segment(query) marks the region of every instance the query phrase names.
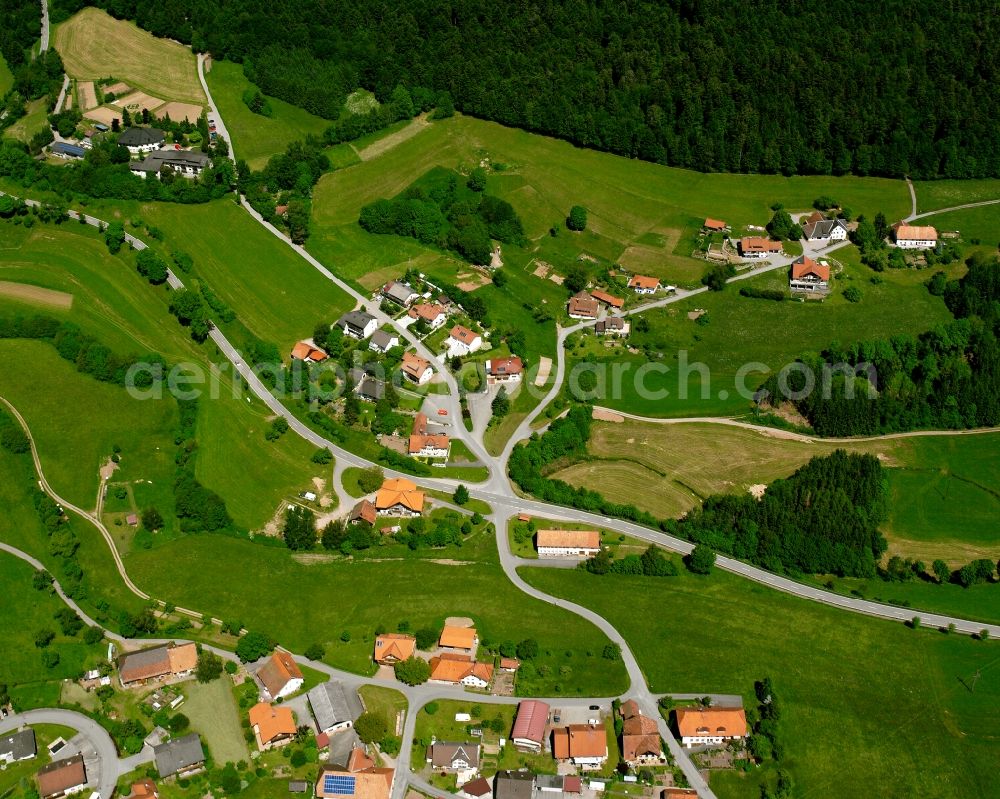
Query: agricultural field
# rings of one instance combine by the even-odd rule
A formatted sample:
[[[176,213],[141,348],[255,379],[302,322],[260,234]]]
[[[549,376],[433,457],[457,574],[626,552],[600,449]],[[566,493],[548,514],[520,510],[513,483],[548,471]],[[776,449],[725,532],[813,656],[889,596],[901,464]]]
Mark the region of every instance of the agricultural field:
[[[56,701],[48,706],[55,706],[58,700],[60,683],[64,679],[74,677],[86,668],[92,667],[102,659],[105,645],[84,645],[81,634],[70,638],[62,634],[53,614],[65,607],[63,601],[53,593],[35,591],[32,585],[33,567],[10,554],[0,552],[0,582],[4,587],[5,599],[0,605],[0,628],[4,629],[5,657],[0,679],[7,684],[16,707],[23,709],[38,705],[32,701],[33,697],[48,699],[52,695]],[[44,650],[35,646],[35,634],[41,630],[49,630],[57,635]],[[53,651],[58,655],[58,663],[51,669],[42,664],[42,651]],[[0,523],[0,537],[9,540],[4,527],[12,521],[7,511],[11,507],[5,504],[5,512]]]
[[[154,36],[129,22],[115,19],[97,8],[88,7],[54,28],[52,41],[62,58],[67,72],[73,79],[86,80],[113,77],[126,82],[131,88],[141,90],[162,100],[204,104],[205,98],[197,76],[196,58],[190,49],[176,42]]]
[[[1000,730],[1000,662],[992,644],[867,618],[788,596],[718,571],[708,578],[684,574],[676,578],[599,577],[576,570],[521,568],[520,574],[536,588],[583,604],[607,618],[629,642],[654,692],[739,692],[752,703],[754,681],[770,675],[782,706],[778,734],[786,753],[782,764],[793,776],[798,796],[825,796],[834,791],[886,797],[979,795],[991,779],[989,767]],[[733,774],[711,782],[722,799],[747,799],[760,795],[755,781]],[[973,694],[968,687],[978,670],[982,675]]]
[[[482,162],[492,167],[488,190],[510,201],[522,217],[532,243],[529,254],[554,252],[552,264],[562,270],[581,254],[627,263],[667,279],[687,281],[703,272],[703,263],[689,258],[694,235],[707,215],[724,219],[735,226],[765,223],[770,217],[769,205],[778,200],[791,210],[808,210],[816,197],[830,194],[857,213],[873,214],[882,209],[889,217],[901,217],[910,211],[905,182],[879,179],[708,174],[684,171],[572,147],[567,143],[459,115],[431,124],[364,163],[324,176],[316,188],[310,249],[322,259],[330,246],[335,252],[344,227],[355,227],[360,207],[378,197],[392,197],[435,165],[466,171]],[[328,260],[350,279],[400,262],[400,246],[376,245],[377,254],[359,246],[355,257],[339,248],[342,258]],[[590,216],[587,231],[574,235],[564,229],[563,220],[572,204],[586,205]],[[550,226],[558,230],[558,247],[547,241]]]
[[[523,692],[549,696],[559,692],[604,696],[624,690],[627,678],[620,663],[600,657],[607,638],[591,624],[548,604],[531,599],[510,584],[496,565],[460,565],[411,560],[328,562],[314,559],[303,563],[286,550],[223,536],[203,535],[163,543],[150,550],[132,552],[125,558],[129,574],[143,589],[176,604],[208,612],[220,618],[239,618],[247,628],[266,632],[294,651],[303,651],[315,642],[324,645],[328,664],[362,673],[372,673],[371,648],[376,626],[394,630],[399,622],[409,620],[412,629],[441,624],[446,616],[465,615],[475,618],[481,639],[488,641],[537,639],[542,651],[536,666],[550,666],[545,675],[522,670],[518,680]],[[350,633],[348,643],[342,642],[342,632]],[[245,590],[251,578],[254,590]]]
[[[604,342],[588,331],[569,338],[567,376],[582,363],[598,364],[597,389],[591,393],[594,402],[627,413],[651,417],[736,415],[750,411],[752,394],[770,371],[777,371],[806,352],[819,351],[834,342],[848,343],[903,333],[918,334],[952,318],[941,298],[931,296],[924,285],[932,270],[892,270],[881,273],[882,283],[871,284],[871,271],[857,262],[857,252],[846,247],[835,254],[844,266],[832,295],[823,301],[779,302],[741,297],[737,294],[742,284],[762,289],[787,289],[787,276],[778,270],[716,292],[707,292],[640,315],[648,322],[649,332],[632,334],[627,344],[651,352],[630,352],[624,343]],[[852,284],[862,291],[862,301],[853,304],[842,298],[841,288]],[[965,269],[958,262],[945,271],[957,278]],[[737,378],[742,368],[745,375],[746,397]],[[639,320],[633,318],[634,332]]]
[[[243,73],[242,65],[228,61],[213,61],[206,77],[212,96],[233,140],[232,145],[239,158],[246,161],[252,169],[261,169],[269,157],[284,151],[291,141],[303,139],[307,135],[322,136],[330,122],[276,98],[267,98],[273,113],[269,118],[252,112],[242,100],[244,91],[252,86]]]

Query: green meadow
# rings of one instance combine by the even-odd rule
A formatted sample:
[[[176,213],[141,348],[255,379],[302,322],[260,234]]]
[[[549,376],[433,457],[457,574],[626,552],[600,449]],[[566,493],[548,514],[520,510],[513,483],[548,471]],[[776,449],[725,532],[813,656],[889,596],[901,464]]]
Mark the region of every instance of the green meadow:
[[[206,77],[214,101],[232,139],[232,144],[237,157],[246,161],[252,169],[261,169],[271,156],[283,152],[290,143],[308,135],[322,136],[330,122],[276,98],[267,97],[273,116],[267,117],[251,112],[242,99],[244,91],[252,86],[243,73],[242,65],[224,60],[214,61]]]
[[[4,95],[13,87],[14,77],[4,58],[0,55],[0,96]]]
[[[492,167],[488,190],[510,201],[522,217],[532,243],[528,253],[562,269],[581,255],[598,257],[668,279],[687,281],[702,274],[703,262],[690,260],[694,234],[706,216],[724,219],[737,229],[749,224],[763,224],[771,217],[770,204],[780,201],[792,211],[809,210],[815,197],[828,194],[856,213],[874,214],[882,209],[891,218],[909,213],[909,197],[905,182],[882,179],[820,176],[794,177],[695,173],[577,148],[567,143],[459,115],[430,125],[372,159],[324,176],[316,188],[310,249],[325,262],[324,253],[342,255],[329,264],[346,277],[359,280],[369,273],[396,266],[423,250],[417,246],[376,244],[350,247],[339,242],[346,228],[355,227],[361,206],[379,197],[392,197],[435,165],[465,171],[483,162]],[[575,235],[566,231],[562,221],[573,204],[585,205],[590,216],[586,233]],[[550,226],[559,230],[559,247],[547,241]]]
[[[520,573],[536,588],[579,602],[603,615],[627,638],[654,692],[737,693],[752,703],[754,681],[770,675],[782,708],[777,733],[786,753],[781,765],[793,775],[796,796],[825,796],[847,793],[883,797],[997,795],[991,767],[1000,730],[1000,654],[992,643],[870,619],[788,596],[718,571],[706,578],[685,574],[675,578],[599,577],[577,570],[522,568]],[[732,774],[711,780],[722,799],[758,797],[758,777]],[[970,686],[976,672],[982,674],[972,693]]]
[[[47,97],[29,101],[26,106],[26,114],[15,122],[3,132],[3,135],[28,143],[35,134],[47,127]]]
[[[903,270],[882,272],[880,284],[871,283],[872,271],[860,264],[853,248],[843,248],[834,254],[845,266],[830,297],[824,300],[778,302],[740,297],[738,291],[743,284],[763,289],[787,289],[787,276],[780,270],[731,286],[720,292],[708,292],[641,314],[649,325],[649,332],[632,334],[627,344],[647,348],[651,354],[628,352],[626,345],[603,342],[591,332],[575,334],[569,341],[568,376],[578,363],[601,363],[604,374],[592,395],[595,402],[625,412],[654,417],[736,415],[750,411],[751,399],[740,395],[738,376],[743,369],[750,396],[768,372],[779,370],[806,352],[818,351],[835,342],[847,343],[904,333],[917,334],[952,318],[941,298],[931,296],[923,284],[930,276],[931,270]],[[858,286],[863,294],[860,303],[849,303],[842,295],[843,287]],[[947,271],[957,277],[965,268],[957,263]],[[615,379],[613,369],[621,370],[622,378]],[[700,320],[690,317],[704,311]]]
[[[356,672],[372,673],[371,649],[376,626],[395,630],[400,621],[409,621],[412,629],[442,624],[447,615],[470,616],[475,620],[481,639],[491,641],[537,639],[541,652],[534,675],[522,674],[519,678],[522,691],[537,694],[608,695],[624,690],[627,681],[620,663],[600,657],[607,638],[588,622],[521,593],[494,564],[441,562],[411,559],[373,561],[328,561],[320,556],[297,556],[286,550],[223,536],[203,535],[163,543],[150,550],[129,552],[125,562],[130,575],[142,588],[167,601],[229,619],[239,619],[248,628],[266,632],[294,651],[303,651],[315,642],[325,645],[327,663]],[[349,633],[349,642],[342,641],[342,632]]]
[[[915,181],[914,185],[916,193],[918,213],[924,213],[938,209],[982,201],[1000,199],[1000,179],[975,179],[973,180],[949,180]],[[927,223],[918,220],[918,224],[934,224],[933,220]]]
[[[58,699],[60,681],[67,678],[74,678],[103,658],[106,644],[87,645],[82,642],[82,632],[73,638],[63,635],[53,615],[66,606],[55,593],[36,591],[32,585],[33,567],[10,554],[0,552],[0,582],[4,587],[5,600],[0,605],[0,623],[4,632],[5,658],[0,674],[0,681],[7,684],[16,706],[24,710],[33,705],[31,696],[44,696],[52,691]],[[41,630],[49,630],[57,635],[45,649],[55,652],[59,658],[58,663],[51,669],[42,664],[42,650],[34,644],[36,633]]]
[[[934,225],[939,232],[960,231],[962,243],[975,247],[980,245],[991,254],[995,254],[1000,243],[1000,204],[996,204],[939,214],[934,214],[918,221],[922,224]],[[1000,197],[1000,188],[996,196]]]

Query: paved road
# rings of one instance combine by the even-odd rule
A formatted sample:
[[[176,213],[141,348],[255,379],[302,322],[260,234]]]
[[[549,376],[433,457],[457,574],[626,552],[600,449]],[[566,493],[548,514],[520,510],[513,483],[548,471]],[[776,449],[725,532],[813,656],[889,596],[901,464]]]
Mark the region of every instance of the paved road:
[[[114,743],[108,733],[94,720],[77,712],[59,709],[37,709],[11,715],[0,722],[0,735],[15,730],[26,724],[53,724],[65,726],[77,730],[93,750],[99,763],[98,774],[88,773],[89,784],[95,785],[102,797],[111,798],[119,776],[128,772],[120,770],[121,766]],[[147,749],[143,763],[152,759],[152,751]]]
[[[229,158],[235,165],[236,159],[232,138],[228,131],[209,90],[205,76],[204,63],[207,57],[204,53],[197,54],[197,66],[199,79],[202,87],[207,99],[208,109],[208,119],[213,120],[216,126],[216,135],[225,139],[229,148]]]
[[[911,200],[911,214],[903,221],[910,221],[917,217],[917,199],[914,185],[911,179],[908,176],[905,178]]]
[[[969,203],[956,206],[928,211],[912,215],[904,221],[913,221],[940,214],[967,209],[993,205],[1000,203],[1000,199],[982,201]]]

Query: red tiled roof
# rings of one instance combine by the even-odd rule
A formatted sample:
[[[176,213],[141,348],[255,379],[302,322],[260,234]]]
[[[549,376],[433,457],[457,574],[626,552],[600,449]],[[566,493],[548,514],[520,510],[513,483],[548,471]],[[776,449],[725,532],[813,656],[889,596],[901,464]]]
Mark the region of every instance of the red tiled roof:
[[[405,660],[414,655],[416,648],[415,637],[409,634],[393,633],[385,633],[376,637],[373,659],[377,662],[394,662],[398,660]]]
[[[659,281],[657,278],[653,277],[638,275],[633,275],[629,282],[629,287],[635,289],[639,288],[644,289],[656,289],[659,285]]]
[[[461,325],[455,325],[450,332],[450,337],[467,345],[471,345],[475,339],[479,337],[479,334]]]
[[[537,547],[575,547],[593,549],[600,548],[600,532],[596,530],[538,530],[537,535]]]
[[[814,274],[823,281],[829,281],[830,277],[830,268],[828,265],[820,264],[808,257],[803,256],[793,262],[791,273],[793,279],[799,279],[810,274]]]
[[[584,724],[575,724],[553,730],[553,755],[556,759],[585,758],[595,758],[607,755],[607,740],[606,731],[603,726]]]
[[[548,718],[550,708],[548,704],[537,700],[524,700],[519,703],[517,713],[512,730],[512,739],[524,739],[541,744],[544,739],[544,733]]]
[[[599,312],[599,304],[588,292],[582,291],[577,294],[572,296],[568,302],[568,312],[571,315],[584,316],[595,318]]]
[[[720,231],[726,229],[726,224],[724,221],[710,218],[706,218],[704,222],[703,227],[709,230]]]
[[[492,359],[488,362],[488,372],[490,376],[503,376],[519,374],[523,371],[523,362],[519,356],[511,356],[511,357],[500,359]]]
[[[268,660],[257,672],[257,677],[264,685],[272,696],[277,696],[286,685],[293,679],[303,679],[301,671],[290,654],[282,650],[276,650]]]
[[[745,253],[750,252],[756,253],[759,252],[780,252],[782,248],[781,242],[775,241],[761,237],[745,237],[740,240],[740,250]]]
[[[590,295],[595,299],[616,308],[622,308],[624,304],[624,299],[615,296],[601,290],[593,290]]]
[[[742,708],[711,707],[707,708],[680,708],[675,711],[678,729],[683,737],[717,736],[722,737],[744,737],[747,733],[747,726],[745,713]]]

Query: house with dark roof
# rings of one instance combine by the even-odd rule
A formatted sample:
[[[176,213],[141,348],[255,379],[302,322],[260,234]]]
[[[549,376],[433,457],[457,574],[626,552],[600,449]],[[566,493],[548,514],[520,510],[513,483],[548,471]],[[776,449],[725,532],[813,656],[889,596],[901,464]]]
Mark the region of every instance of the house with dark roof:
[[[494,791],[494,799],[532,799],[534,790],[536,777],[533,773],[525,771],[508,771],[498,771],[495,778]]]
[[[85,790],[88,780],[83,755],[76,755],[69,758],[57,760],[43,767],[37,774],[38,789],[41,799],[58,799]]]
[[[8,764],[34,758],[37,752],[35,734],[33,729],[29,727],[22,730],[0,738],[0,763]]]
[[[356,690],[348,687],[338,680],[332,679],[315,687],[308,692],[308,700],[312,710],[318,732],[330,734],[352,727],[354,722],[364,711],[364,704]]]
[[[377,512],[373,503],[367,499],[363,499],[355,505],[350,514],[348,520],[348,524],[359,524],[363,523],[373,527],[377,517]]]
[[[85,157],[86,151],[84,147],[63,141],[53,142],[49,149],[52,155],[66,159],[81,159]]]
[[[622,337],[627,336],[630,330],[630,323],[626,321],[623,317],[611,316],[598,320],[595,324],[595,332],[599,335],[605,335]]]
[[[493,790],[488,780],[482,777],[480,777],[462,785],[456,794],[464,799],[492,799]]]
[[[268,693],[272,700],[290,695],[301,688],[304,680],[303,675],[290,653],[279,649],[274,652],[258,669],[255,674],[257,681]]]
[[[820,214],[820,219],[810,218],[802,227],[804,238],[810,242],[823,241],[842,241],[847,238],[848,232],[846,221],[839,219],[827,219]]]
[[[159,776],[163,778],[175,775],[186,776],[202,770],[205,760],[205,755],[198,733],[192,733],[179,738],[153,747],[154,760]]]
[[[436,741],[427,747],[426,760],[435,770],[456,771],[478,770],[480,763],[480,745],[476,743]]]
[[[164,171],[172,172],[185,178],[195,178],[212,165],[210,158],[204,153],[199,151],[172,149],[163,149],[151,152],[141,161],[134,161],[130,163],[130,171],[142,178],[153,176],[159,179]]]
[[[164,131],[154,128],[130,127],[125,129],[119,134],[118,144],[127,148],[131,154],[136,155],[142,153],[148,153],[159,149],[164,144],[165,136]]]
[[[360,310],[355,310],[344,314],[336,321],[335,326],[343,330],[344,334],[353,338],[361,340],[366,339],[374,333],[378,326],[376,318],[370,314]]]

